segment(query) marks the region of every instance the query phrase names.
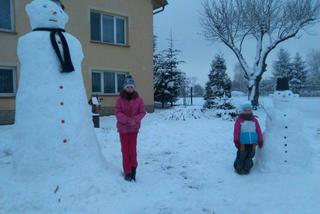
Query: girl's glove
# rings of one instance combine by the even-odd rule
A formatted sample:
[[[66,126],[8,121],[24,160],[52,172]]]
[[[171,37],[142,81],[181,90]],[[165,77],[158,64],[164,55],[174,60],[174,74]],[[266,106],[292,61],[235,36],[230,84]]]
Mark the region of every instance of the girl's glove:
[[[234,142],[237,149],[240,149],[240,142],[238,141],[236,141]]]
[[[262,149],[264,144],[264,142],[262,141],[258,143],[259,148]]]

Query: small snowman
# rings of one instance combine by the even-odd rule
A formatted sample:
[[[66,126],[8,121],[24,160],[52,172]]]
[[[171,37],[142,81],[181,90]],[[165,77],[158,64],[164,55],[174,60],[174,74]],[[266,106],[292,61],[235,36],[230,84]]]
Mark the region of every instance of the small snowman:
[[[32,31],[19,39],[18,50],[21,72],[16,101],[16,134],[18,141],[15,157],[17,174],[22,175],[24,179],[55,176],[57,180],[66,178],[71,179],[71,174],[80,179],[87,177],[93,177],[103,170],[103,159],[98,144],[93,126],[90,110],[87,100],[81,68],[81,64],[84,56],[80,42],[74,36],[65,32],[64,28],[68,21],[68,17],[60,1],[46,0],[34,0],[25,7],[30,20]]]
[[[299,96],[294,94],[289,88],[289,84],[287,78],[278,78],[276,90],[271,96],[273,101],[273,108],[268,110],[267,109],[266,129],[264,135],[265,144],[264,149],[260,150],[257,156],[257,160],[262,169],[269,170],[276,170],[283,171],[292,170],[296,171],[305,167],[308,161],[311,151],[303,131],[304,126],[303,123],[303,116],[297,107],[296,108],[295,99]]]

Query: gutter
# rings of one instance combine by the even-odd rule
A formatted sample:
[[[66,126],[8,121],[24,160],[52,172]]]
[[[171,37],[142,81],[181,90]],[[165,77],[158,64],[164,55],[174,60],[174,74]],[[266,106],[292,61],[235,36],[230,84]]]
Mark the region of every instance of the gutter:
[[[154,15],[155,15],[164,11],[165,10],[165,6],[163,6],[163,7],[159,9],[154,11],[153,14]]]

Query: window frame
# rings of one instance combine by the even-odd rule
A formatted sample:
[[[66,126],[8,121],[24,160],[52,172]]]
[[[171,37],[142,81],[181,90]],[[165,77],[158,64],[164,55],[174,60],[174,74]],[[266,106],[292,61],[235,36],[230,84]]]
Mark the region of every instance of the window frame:
[[[16,96],[17,88],[17,71],[16,67],[12,66],[4,66],[0,65],[0,69],[4,69],[11,70],[13,75],[13,92],[11,93],[1,93],[0,91],[0,97],[14,97]]]
[[[114,13],[105,12],[92,9],[90,11],[90,21],[91,19],[91,14],[94,13],[99,14],[100,16],[100,40],[96,40],[92,39],[91,30],[90,31],[90,41],[92,42],[104,44],[120,46],[126,46],[130,45],[128,43],[129,39],[128,38],[128,18],[127,16],[112,14]],[[103,40],[104,36],[103,31],[104,20],[104,16],[111,16],[113,19],[113,30],[114,28],[113,37],[113,42],[106,42]],[[120,19],[124,21],[124,43],[119,43],[117,40],[117,20]],[[92,26],[91,25],[91,20],[90,23],[90,30]]]
[[[13,0],[9,0],[10,4],[10,16],[11,26],[10,26],[11,28],[10,29],[0,28],[0,32],[15,32],[15,16],[14,11],[15,13],[14,8],[14,2]]]
[[[96,69],[92,69],[91,72],[91,92],[93,96],[96,95],[109,96],[118,95],[122,92],[120,91],[118,91],[118,75],[125,75],[125,76],[129,75],[129,72],[122,71],[106,70]],[[105,93],[104,90],[104,73],[111,73],[115,74],[115,78],[114,79],[115,83],[114,84],[115,88],[115,92],[113,93]],[[93,89],[92,74],[95,74],[93,73],[100,74],[100,92],[93,92]]]

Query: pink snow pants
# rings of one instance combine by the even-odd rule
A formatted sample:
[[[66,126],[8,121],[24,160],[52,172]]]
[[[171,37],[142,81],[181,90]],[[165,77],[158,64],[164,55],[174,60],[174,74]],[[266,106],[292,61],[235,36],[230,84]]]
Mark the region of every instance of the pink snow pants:
[[[127,174],[131,173],[133,167],[136,168],[137,168],[138,164],[137,159],[137,139],[138,133],[120,133],[121,149],[122,153],[123,167],[124,173]]]

